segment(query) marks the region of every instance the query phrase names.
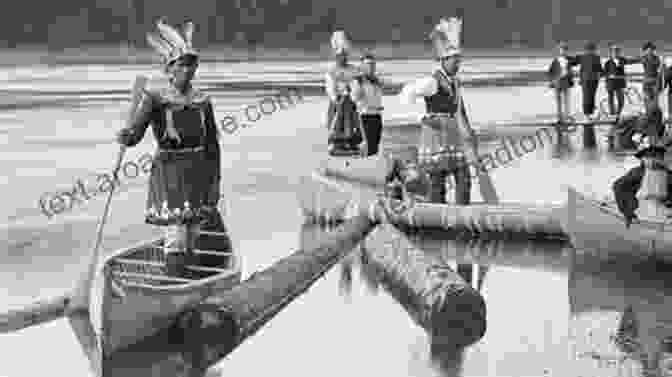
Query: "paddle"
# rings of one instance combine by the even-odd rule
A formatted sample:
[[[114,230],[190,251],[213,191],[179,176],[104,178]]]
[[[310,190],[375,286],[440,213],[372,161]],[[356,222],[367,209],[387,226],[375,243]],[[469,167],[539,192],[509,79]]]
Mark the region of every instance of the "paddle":
[[[9,311],[5,313],[0,313],[0,333],[12,332],[67,316],[80,316],[88,311],[90,296],[90,288],[99,259],[99,249],[102,237],[102,231],[106,220],[113,191],[111,190],[107,198],[103,216],[99,224],[97,237],[89,266],[80,278],[73,291],[47,300],[40,300],[20,309]],[[142,90],[146,86],[147,78],[139,75],[135,81],[132,91],[130,114],[135,111],[140,101]],[[124,148],[120,148],[115,166],[115,175],[119,169],[124,153]]]
[[[105,226],[111,202],[116,185],[113,185],[107,196],[103,214],[97,230],[97,235],[89,265],[81,280],[75,288],[73,296],[70,303],[70,311],[83,310],[88,310],[89,306],[91,285],[95,275],[99,259],[99,252],[103,234],[104,226]],[[143,76],[137,76],[133,86],[132,93],[131,104],[128,116],[130,118],[136,110],[147,82],[147,78]],[[122,163],[126,148],[122,144],[118,152],[114,170],[115,183],[117,181],[117,175]]]
[[[484,201],[488,204],[499,204],[498,196],[489,175],[480,160],[478,154],[478,145],[475,134],[469,123],[463,101],[461,86],[459,83],[456,87],[457,92],[458,108],[456,115],[458,126],[463,138],[464,150],[468,160],[477,170],[477,175],[479,183],[479,188]]]

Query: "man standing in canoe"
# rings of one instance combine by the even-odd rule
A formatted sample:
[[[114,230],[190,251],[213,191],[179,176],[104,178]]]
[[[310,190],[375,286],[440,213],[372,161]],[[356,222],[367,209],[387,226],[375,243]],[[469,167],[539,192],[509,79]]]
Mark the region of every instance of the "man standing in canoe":
[[[118,134],[118,143],[131,148],[141,141],[150,122],[158,145],[150,175],[145,223],[165,227],[165,241],[164,248],[168,273],[174,275],[183,274],[185,265],[193,256],[194,244],[202,225],[212,223],[224,227],[216,207],[219,197],[220,169],[220,150],[213,106],[208,96],[192,86],[192,80],[197,70],[199,54],[192,47],[193,23],[187,22],[181,32],[159,20],[156,32],[147,34],[148,43],[163,57],[164,69],[169,78],[169,85],[159,90],[145,91],[135,114],[131,116],[128,123]]]
[[[334,52],[336,61],[328,70],[325,76],[325,90],[330,100],[327,117],[327,127],[329,131],[329,153],[332,154],[357,152],[362,139],[356,105],[351,98],[351,86],[354,79],[361,74],[358,68],[348,62],[350,43],[343,31],[337,31],[332,34],[331,45]]]
[[[450,174],[455,177],[455,200],[457,204],[464,205],[470,204],[471,185],[471,177],[463,149],[463,136],[455,116],[459,109],[464,113],[464,107],[460,105],[457,74],[461,63],[460,35],[461,31],[461,19],[453,18],[448,20],[442,19],[430,36],[432,40],[440,65],[430,76],[418,80],[405,86],[400,94],[402,103],[413,104],[417,98],[423,97],[427,114],[421,120],[421,132],[418,150],[418,163],[427,167],[430,180],[430,201],[436,203],[446,203],[446,180]]]

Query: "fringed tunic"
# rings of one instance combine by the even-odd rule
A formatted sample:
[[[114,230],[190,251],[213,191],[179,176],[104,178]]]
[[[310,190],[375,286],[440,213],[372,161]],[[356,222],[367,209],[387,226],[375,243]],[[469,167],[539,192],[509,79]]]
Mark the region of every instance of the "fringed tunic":
[[[158,145],[151,171],[146,208],[145,222],[154,225],[176,225],[201,223],[208,220],[216,210],[216,205],[219,199],[220,163],[220,150],[217,137],[217,131],[212,103],[207,95],[193,88],[184,94],[171,87],[157,92],[145,91],[139,106],[122,138],[122,143],[127,146],[133,146],[141,141],[149,124],[152,123],[152,130]]]

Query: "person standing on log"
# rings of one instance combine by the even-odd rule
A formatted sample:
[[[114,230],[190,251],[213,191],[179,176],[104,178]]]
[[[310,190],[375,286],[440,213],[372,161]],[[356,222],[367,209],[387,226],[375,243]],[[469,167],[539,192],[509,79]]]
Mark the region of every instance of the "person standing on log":
[[[658,97],[662,89],[664,66],[660,57],[656,53],[656,47],[654,43],[650,42],[646,42],[643,47],[643,56],[638,60],[643,64],[644,76],[643,81],[644,103],[646,109],[648,103],[656,103],[658,106]]]
[[[376,72],[376,64],[375,57],[370,53],[366,53],[361,58],[362,64],[361,70],[363,74],[356,77],[352,84],[352,99],[356,102],[359,113],[364,134],[364,139],[366,144],[367,156],[372,156],[378,154],[381,138],[383,125],[381,113],[383,109],[382,103],[383,89],[383,84]]]
[[[615,115],[620,117],[624,106],[625,98],[625,89],[627,85],[626,79],[625,66],[629,64],[637,63],[639,59],[633,59],[624,57],[620,46],[613,44],[610,47],[610,58],[604,63],[604,73],[606,77],[606,86],[607,90],[610,115]],[[617,106],[614,105],[617,101]]]
[[[580,65],[580,75],[583,103],[583,112],[587,119],[593,119],[596,106],[595,102],[599,81],[603,74],[603,69],[600,57],[597,53],[597,48],[596,44],[592,42],[588,42],[585,46],[585,53],[574,58],[574,64]]]
[[[350,43],[343,31],[337,31],[332,34],[331,45],[334,52],[336,61],[328,70],[325,76],[325,89],[330,101],[327,116],[327,127],[329,131],[329,153],[333,155],[340,152],[353,153],[358,150],[362,137],[359,127],[359,118],[356,105],[351,98],[351,86],[354,79],[361,74],[358,68],[348,62]]]
[[[574,74],[572,68],[575,64],[575,58],[568,53],[568,46],[566,42],[559,42],[558,47],[559,53],[558,57],[554,58],[547,72],[550,81],[549,86],[554,90],[558,121],[561,122],[566,122],[571,115],[571,91],[574,84]]]
[[[181,32],[160,20],[157,24],[157,32],[147,34],[147,41],[162,56],[170,83],[167,87],[144,92],[138,109],[125,127],[118,132],[117,138],[119,143],[128,147],[136,146],[143,138],[150,122],[158,145],[151,171],[145,217],[145,223],[165,227],[164,249],[168,274],[181,275],[184,271],[185,264],[193,261],[195,242],[202,225],[224,228],[217,206],[219,198],[220,168],[220,150],[213,106],[208,96],[191,85],[198,66],[199,54],[192,47],[193,23],[187,22]]]
[[[455,198],[457,205],[470,205],[471,177],[464,151],[464,142],[456,114],[459,109],[466,119],[466,113],[459,97],[459,83],[456,76],[459,70],[462,57],[460,46],[461,19],[453,18],[448,20],[442,19],[430,36],[440,65],[431,75],[406,85],[400,95],[402,103],[412,104],[418,98],[423,97],[425,104],[426,114],[421,121],[421,132],[418,150],[418,163],[424,165],[430,179],[430,201],[436,203],[446,203],[446,180],[450,174],[455,177]]]

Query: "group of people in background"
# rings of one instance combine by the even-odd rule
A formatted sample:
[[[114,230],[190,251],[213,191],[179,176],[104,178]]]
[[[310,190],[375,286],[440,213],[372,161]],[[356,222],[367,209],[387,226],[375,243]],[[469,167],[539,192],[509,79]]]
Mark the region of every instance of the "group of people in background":
[[[642,88],[645,112],[649,114],[660,111],[659,95],[667,88],[668,118],[672,113],[672,64],[663,61],[657,53],[655,43],[647,42],[643,45],[641,57],[627,57],[623,55],[622,48],[615,44],[609,44],[609,57],[603,65],[594,42],[586,43],[583,54],[575,55],[570,55],[567,42],[561,42],[558,46],[558,56],[553,59],[547,73],[555,95],[557,113],[559,121],[567,121],[571,114],[571,92],[574,85],[574,74],[573,67],[579,66],[579,80],[582,91],[582,106],[583,114],[589,119],[595,119],[596,101],[596,95],[600,79],[605,79],[610,115],[617,117],[621,115],[624,106],[627,83],[626,65],[641,63],[644,71]]]

